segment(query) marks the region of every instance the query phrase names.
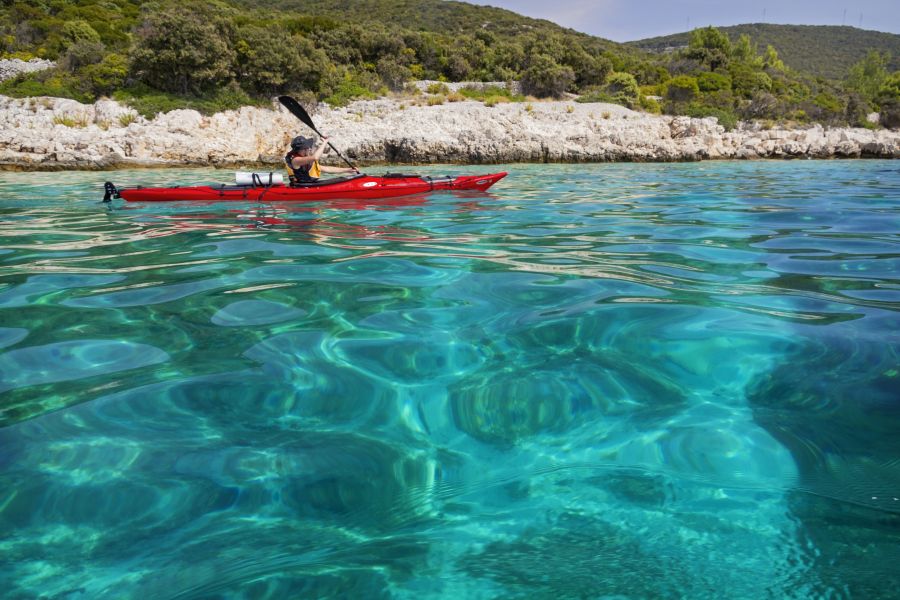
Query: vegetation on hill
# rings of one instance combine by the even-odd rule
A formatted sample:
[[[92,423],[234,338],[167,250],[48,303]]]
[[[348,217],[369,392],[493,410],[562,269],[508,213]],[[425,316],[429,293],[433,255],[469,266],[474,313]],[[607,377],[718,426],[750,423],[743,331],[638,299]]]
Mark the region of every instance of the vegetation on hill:
[[[263,10],[249,0],[6,0],[0,4],[0,55],[56,59],[57,69],[22,76],[0,84],[0,93],[19,96],[54,95],[89,101],[105,94],[126,101],[145,114],[188,106],[206,112],[269,101],[275,94],[290,93],[310,101],[323,100],[337,106],[352,99],[401,90],[412,79],[520,81],[525,94],[537,97],[558,97],[576,93],[583,102],[607,101],[653,112],[717,117],[728,127],[741,118],[863,124],[866,112],[878,108],[889,117],[900,99],[890,57],[876,52],[866,55],[843,84],[814,77],[787,67],[772,45],[763,50],[746,34],[735,41],[713,27],[693,31],[686,49],[664,54],[651,54],[500,9],[436,0],[271,0]]]
[[[848,75],[850,68],[861,60],[872,50],[888,53],[893,57],[889,66],[893,70],[900,70],[900,35],[875,31],[864,30],[847,26],[784,25],[758,23],[717,28],[729,37],[732,43],[736,43],[742,35],[747,35],[762,47],[770,45],[777,49],[780,57],[788,67],[813,75],[835,80],[842,80]],[[653,52],[663,52],[686,47],[690,39],[690,31],[671,35],[645,39],[627,43],[632,47]]]

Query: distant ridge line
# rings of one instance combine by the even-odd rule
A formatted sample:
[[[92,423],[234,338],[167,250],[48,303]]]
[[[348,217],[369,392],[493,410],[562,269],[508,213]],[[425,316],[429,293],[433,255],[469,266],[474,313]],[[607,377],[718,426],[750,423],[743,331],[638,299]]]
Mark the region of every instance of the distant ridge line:
[[[870,49],[890,53],[893,59],[888,67],[892,70],[900,70],[900,35],[864,29],[846,25],[789,25],[762,23],[717,27],[734,42],[743,34],[749,35],[762,53],[768,44],[775,47],[782,61],[791,68],[829,79],[843,79],[854,64],[863,58]],[[661,52],[686,46],[690,37],[690,31],[643,39],[625,43],[632,47],[652,52]]]

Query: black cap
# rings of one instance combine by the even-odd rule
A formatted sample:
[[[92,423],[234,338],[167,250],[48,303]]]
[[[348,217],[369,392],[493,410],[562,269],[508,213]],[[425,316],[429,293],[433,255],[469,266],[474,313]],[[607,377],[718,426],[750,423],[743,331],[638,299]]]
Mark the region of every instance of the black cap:
[[[313,148],[315,145],[315,140],[312,138],[308,138],[301,136],[296,136],[291,142],[291,148],[294,150],[304,150]]]

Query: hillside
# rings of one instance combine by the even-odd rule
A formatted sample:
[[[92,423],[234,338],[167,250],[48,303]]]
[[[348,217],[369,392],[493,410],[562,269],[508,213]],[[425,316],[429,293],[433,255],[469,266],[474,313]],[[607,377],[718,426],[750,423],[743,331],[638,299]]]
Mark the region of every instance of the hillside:
[[[863,59],[868,51],[872,49],[892,54],[890,70],[900,70],[900,35],[860,29],[847,26],[829,26],[783,25],[756,23],[718,28],[735,43],[742,34],[747,34],[764,50],[767,44],[775,47],[784,63],[794,69],[830,79],[844,79],[852,65]],[[627,43],[632,47],[654,52],[664,52],[668,48],[687,47],[691,32],[685,32],[671,35],[640,40]]]
[[[480,31],[503,37],[512,37],[524,34],[562,36],[571,44],[635,55],[643,53],[627,45],[568,29],[550,21],[527,17],[506,9],[471,4],[449,0],[269,0],[265,5],[266,10],[276,9],[285,14],[304,14],[346,23],[368,24],[377,23],[400,27],[407,30],[445,35],[473,35]],[[249,10],[260,7],[259,0],[230,0],[232,4]]]
[[[179,108],[194,108],[208,114],[240,106],[270,104],[274,95],[299,95],[305,102],[343,106],[355,99],[407,93],[407,103],[432,105],[472,98],[491,104],[577,95],[579,102],[610,102],[651,112],[700,117],[713,116],[730,129],[739,119],[866,125],[866,116],[873,110],[885,113],[884,126],[900,121],[900,73],[893,73],[880,54],[872,53],[847,81],[829,80],[806,74],[833,67],[830,77],[838,77],[870,47],[891,51],[900,36],[881,34],[877,42],[853,28],[759,28],[731,43],[743,30],[723,32],[711,27],[694,30],[684,51],[652,53],[635,45],[624,45],[505,10],[445,0],[206,0],[52,0],[40,5],[24,0],[0,1],[0,58],[55,60],[57,67],[0,81],[0,94],[15,97],[56,96],[87,102],[106,96],[125,102],[147,117]],[[447,87],[436,83],[426,96],[412,94],[409,82],[420,80],[518,82],[516,94],[505,86],[451,93]],[[809,68],[798,60],[798,47],[816,60]],[[680,43],[675,37],[643,45],[656,48]],[[836,29],[850,37],[843,39],[831,34]]]

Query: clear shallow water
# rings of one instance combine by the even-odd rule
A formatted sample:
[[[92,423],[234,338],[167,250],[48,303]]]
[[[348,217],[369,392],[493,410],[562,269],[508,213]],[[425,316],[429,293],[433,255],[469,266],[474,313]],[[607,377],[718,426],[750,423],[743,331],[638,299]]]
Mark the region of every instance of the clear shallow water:
[[[891,598],[900,579],[900,163],[885,161],[799,161],[656,165],[508,166],[511,175],[488,194],[417,196],[378,206],[326,203],[279,205],[229,204],[99,205],[102,182],[155,184],[228,181],[231,172],[185,170],[44,174],[0,173],[0,588],[10,598],[284,598],[289,597],[466,598]],[[459,167],[428,167],[422,173],[462,172]]]

